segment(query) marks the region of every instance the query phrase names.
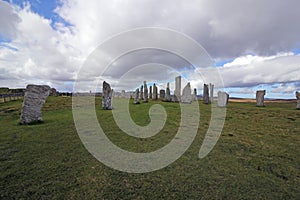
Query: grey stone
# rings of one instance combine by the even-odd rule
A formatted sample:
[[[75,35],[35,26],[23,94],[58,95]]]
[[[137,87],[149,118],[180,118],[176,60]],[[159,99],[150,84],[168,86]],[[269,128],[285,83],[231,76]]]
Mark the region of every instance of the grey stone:
[[[179,76],[175,78],[175,85],[174,98],[175,100],[173,101],[177,102],[180,102],[181,96],[181,76]]]
[[[160,99],[163,100],[165,99],[165,90],[161,89],[160,92]]]
[[[122,90],[121,93],[121,97],[123,98],[127,97],[126,96],[125,90]]]
[[[140,88],[140,99],[143,100],[144,99],[143,88],[143,84]]]
[[[209,104],[209,92],[208,85],[206,84],[204,84],[203,91],[203,103],[205,104]]]
[[[144,82],[144,102],[148,102],[148,90],[147,85],[145,80]]]
[[[108,83],[104,81],[103,83],[102,102],[102,106],[104,110],[110,110],[114,107],[112,107],[113,100],[113,96],[114,92],[113,91]]]
[[[135,92],[134,104],[140,104],[139,97],[139,88],[137,88]]]
[[[229,98],[229,94],[228,94],[225,92],[219,91],[218,94],[218,106],[221,107],[227,107],[228,102]]]
[[[181,98],[181,102],[184,103],[190,103],[188,104],[192,103],[193,99],[193,97],[191,93],[191,87],[189,81],[185,87],[184,87]]]
[[[209,86],[210,92],[209,90],[210,99],[210,103],[213,103],[214,97],[213,93],[214,95],[214,85],[210,83]]]
[[[42,116],[42,112],[41,110],[46,100],[50,93],[51,89],[49,86],[45,85],[27,85],[22,106],[20,121],[21,124],[26,124],[36,122],[41,122],[43,121]]]
[[[152,86],[150,86],[149,89],[149,98],[152,99]]]
[[[297,104],[296,108],[299,109],[300,109],[300,92],[295,91],[297,92],[295,93],[296,95],[297,100]]]
[[[197,101],[198,100],[197,95],[197,90],[198,89],[194,88],[193,93],[193,101]]]
[[[261,107],[264,106],[264,95],[266,94],[266,90],[259,90],[257,91],[256,92],[256,102],[257,106]]]
[[[165,100],[166,102],[170,102],[172,100],[171,97],[169,85],[169,83],[167,83],[166,93],[165,96]]]
[[[157,87],[154,82],[153,89],[153,98],[151,99],[156,100],[158,99],[158,92],[157,94],[158,90],[157,92]]]

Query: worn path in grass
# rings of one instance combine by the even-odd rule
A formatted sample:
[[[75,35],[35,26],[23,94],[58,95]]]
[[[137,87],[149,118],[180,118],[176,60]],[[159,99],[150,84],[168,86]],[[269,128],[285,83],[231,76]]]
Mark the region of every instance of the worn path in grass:
[[[0,199],[7,199],[11,198],[34,199],[62,198],[67,199],[89,199],[93,198],[104,199],[216,199],[255,199],[259,198],[268,199],[300,199],[300,111],[295,109],[295,103],[267,103],[265,108],[257,108],[254,103],[229,103],[225,124],[221,137],[210,154],[202,159],[198,159],[198,153],[210,121],[210,105],[203,105],[199,100],[200,112],[200,122],[197,135],[193,143],[183,156],[175,162],[164,169],[144,174],[129,174],[111,169],[97,161],[83,146],[77,134],[73,120],[71,106],[71,98],[65,97],[49,97],[43,109],[44,123],[22,126],[18,124],[22,101],[14,101],[0,104]],[[108,137],[118,146],[129,151],[138,152],[149,152],[164,146],[170,142],[176,133],[180,119],[180,110],[178,104],[172,103],[158,102],[167,109],[168,119],[163,130],[155,136],[145,139],[137,139],[124,134],[114,123],[111,111],[102,111],[101,106],[101,99],[96,98],[97,115],[100,123]],[[157,102],[151,102],[147,104],[130,105],[131,116],[138,125],[146,125],[150,121],[148,114],[149,108]]]

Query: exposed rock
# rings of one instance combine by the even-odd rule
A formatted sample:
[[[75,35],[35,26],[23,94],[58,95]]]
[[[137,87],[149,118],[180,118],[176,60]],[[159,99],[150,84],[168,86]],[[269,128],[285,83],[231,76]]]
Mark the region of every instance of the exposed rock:
[[[297,100],[297,104],[296,108],[299,109],[300,109],[300,92],[296,92],[296,94],[295,92]]]
[[[148,100],[148,90],[147,85],[145,80],[144,82],[144,102],[146,102],[147,104]]]
[[[51,88],[49,86],[45,85],[27,85],[26,89],[21,113],[20,122],[22,124],[27,124],[35,122],[41,122],[43,121],[42,116],[42,112],[41,110],[46,100],[50,93]]]
[[[152,86],[150,86],[149,89],[149,98],[152,99]]]
[[[214,85],[210,83],[209,86],[209,88],[210,92],[209,90],[210,99],[210,103],[213,103],[214,99],[214,94],[213,96],[214,92]]]
[[[185,87],[184,87],[181,98],[181,102],[184,103],[190,103],[188,104],[192,103],[193,99],[191,92],[191,87],[189,81]]]
[[[180,102],[181,96],[181,76],[179,76],[175,78],[175,86],[174,97],[174,101],[176,102]]]
[[[227,107],[229,96],[230,95],[225,92],[219,91],[218,94],[218,106],[221,107]]]
[[[165,90],[161,89],[160,92],[160,99],[163,100],[165,99]]]
[[[158,98],[157,87],[154,82],[153,89],[153,100],[157,100]]]
[[[264,106],[264,95],[266,94],[266,90],[258,90],[256,93],[256,100],[257,106],[261,107]]]
[[[114,107],[112,107],[113,99],[113,91],[108,83],[104,81],[103,84],[103,91],[102,96],[103,94],[102,101],[102,106],[104,110],[110,110]]]
[[[167,83],[166,93],[165,96],[165,100],[166,102],[170,102],[172,100],[171,97],[169,85],[169,83]]]
[[[203,93],[203,103],[205,104],[209,104],[209,92],[208,85],[206,84],[204,84]]]
[[[141,85],[140,90],[140,99],[143,100],[144,98],[143,89],[143,85]]]
[[[139,97],[139,88],[137,88],[135,92],[134,104],[140,104]]]

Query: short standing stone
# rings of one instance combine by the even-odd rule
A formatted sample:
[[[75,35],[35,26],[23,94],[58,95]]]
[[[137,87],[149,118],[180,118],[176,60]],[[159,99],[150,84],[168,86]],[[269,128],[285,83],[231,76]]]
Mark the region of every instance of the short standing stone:
[[[190,103],[188,104],[192,103],[193,99],[191,92],[191,87],[189,81],[185,87],[184,87],[181,98],[181,102],[184,103]]]
[[[264,106],[264,96],[266,92],[266,90],[259,90],[257,91],[256,92],[256,100],[257,106],[261,107]]]
[[[171,96],[170,92],[169,83],[167,83],[166,93],[165,96],[165,100],[166,102],[170,102],[171,100]]]
[[[295,92],[297,100],[297,104],[296,108],[299,109],[300,109],[300,92],[296,92],[296,94]]]
[[[42,113],[41,110],[46,100],[50,93],[51,88],[49,86],[43,85],[27,85],[26,89],[21,113],[20,122],[22,124],[26,124],[36,122],[41,122],[43,121],[42,117]]]
[[[161,89],[160,92],[160,99],[163,100],[165,99],[165,90]]]
[[[203,93],[203,103],[205,104],[209,104],[209,92],[208,85],[206,84],[204,84]]]
[[[113,95],[113,91],[108,83],[104,81],[103,84],[103,91],[102,102],[102,106],[104,110],[110,110],[112,109]]]
[[[194,88],[193,95],[193,101],[197,101],[198,100],[197,95],[197,90],[198,89]]]
[[[149,89],[149,98],[152,99],[152,86],[150,86]]]
[[[157,100],[158,98],[157,87],[154,82],[153,89],[153,100]]]
[[[228,103],[229,95],[225,92],[223,92],[219,91],[218,94],[218,106],[221,107],[226,107]]]
[[[135,92],[134,104],[139,104],[140,103],[139,98],[139,88],[137,88]]]
[[[147,104],[148,100],[148,90],[147,85],[145,80],[144,82],[144,102],[146,102]]]

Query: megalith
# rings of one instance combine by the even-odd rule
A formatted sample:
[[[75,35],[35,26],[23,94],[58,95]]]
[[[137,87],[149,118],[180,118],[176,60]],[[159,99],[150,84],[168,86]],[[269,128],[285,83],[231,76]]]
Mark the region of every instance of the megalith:
[[[113,95],[113,91],[108,83],[104,81],[103,83],[102,102],[102,106],[104,110],[110,110],[112,109]]]

